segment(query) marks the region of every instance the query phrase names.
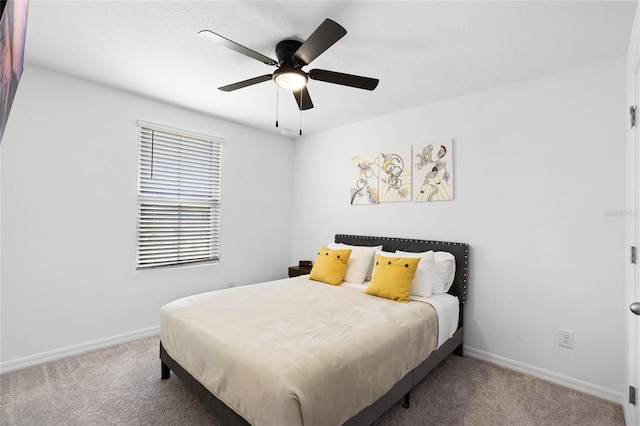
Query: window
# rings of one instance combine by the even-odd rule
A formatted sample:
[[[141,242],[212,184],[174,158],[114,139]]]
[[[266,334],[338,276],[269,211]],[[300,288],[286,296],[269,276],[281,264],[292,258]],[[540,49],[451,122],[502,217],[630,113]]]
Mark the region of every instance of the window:
[[[222,141],[216,138],[179,131],[139,122],[139,154],[137,255],[136,264],[138,269],[219,260],[221,156]]]

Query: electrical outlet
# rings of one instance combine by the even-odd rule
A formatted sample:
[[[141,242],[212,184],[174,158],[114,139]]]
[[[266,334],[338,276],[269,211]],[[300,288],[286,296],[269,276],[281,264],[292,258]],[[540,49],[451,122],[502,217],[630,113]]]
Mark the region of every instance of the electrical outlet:
[[[573,343],[574,335],[573,331],[561,329],[559,330],[558,339],[558,344],[561,346],[569,348],[573,348]]]

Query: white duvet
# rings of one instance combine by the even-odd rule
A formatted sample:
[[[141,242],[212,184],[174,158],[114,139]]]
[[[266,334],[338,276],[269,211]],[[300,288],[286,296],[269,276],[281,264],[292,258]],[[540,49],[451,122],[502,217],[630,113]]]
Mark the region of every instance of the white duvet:
[[[213,394],[253,425],[337,425],[343,423],[386,393],[395,383],[420,363],[438,346],[439,323],[434,306],[420,301],[401,303],[364,294],[361,288],[349,285],[333,286],[309,280],[307,275],[294,278],[218,291],[187,297],[167,304],[161,310],[161,338],[167,353]]]

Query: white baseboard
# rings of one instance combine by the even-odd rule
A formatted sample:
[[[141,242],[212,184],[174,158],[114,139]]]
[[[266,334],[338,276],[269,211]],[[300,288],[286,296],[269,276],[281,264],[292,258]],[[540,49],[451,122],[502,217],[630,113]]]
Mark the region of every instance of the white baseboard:
[[[584,381],[543,369],[517,361],[486,352],[475,348],[464,345],[463,350],[464,355],[479,359],[540,378],[584,393],[601,398],[614,403],[621,404],[626,410],[626,398],[624,394],[616,391],[593,384]]]
[[[0,374],[3,373],[47,362],[66,357],[88,352],[99,349],[154,335],[160,333],[160,326],[154,326],[148,328],[113,336],[63,348],[37,354],[4,362],[0,362]]]

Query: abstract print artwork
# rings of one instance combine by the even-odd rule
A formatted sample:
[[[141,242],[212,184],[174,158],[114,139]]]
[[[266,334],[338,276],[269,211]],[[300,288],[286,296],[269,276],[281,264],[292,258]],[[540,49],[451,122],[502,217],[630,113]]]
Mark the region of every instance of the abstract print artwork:
[[[439,142],[413,146],[413,171],[416,182],[415,195],[415,202],[426,202],[452,200],[454,195],[453,188],[453,140],[447,140]]]
[[[25,0],[10,0],[6,2],[2,1],[0,24],[0,142],[2,137],[23,70],[24,55],[29,1]]]
[[[351,205],[372,204],[378,204],[378,175],[379,171],[378,160],[378,153],[372,153],[370,154],[360,155],[352,157],[351,192]]]
[[[379,158],[379,164],[380,168],[379,175],[379,202],[394,202],[411,201],[411,149],[408,147],[404,149],[396,149],[392,151],[381,152]]]

